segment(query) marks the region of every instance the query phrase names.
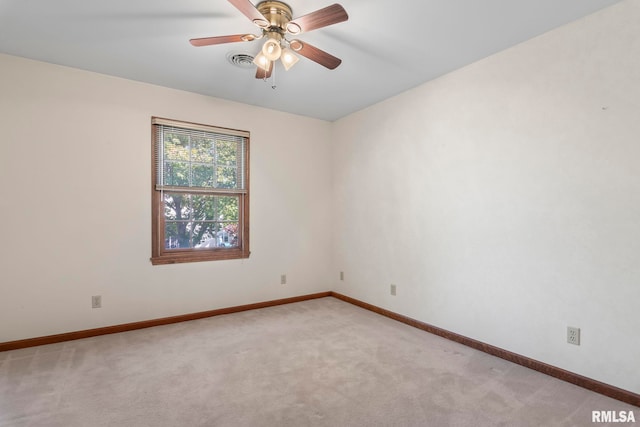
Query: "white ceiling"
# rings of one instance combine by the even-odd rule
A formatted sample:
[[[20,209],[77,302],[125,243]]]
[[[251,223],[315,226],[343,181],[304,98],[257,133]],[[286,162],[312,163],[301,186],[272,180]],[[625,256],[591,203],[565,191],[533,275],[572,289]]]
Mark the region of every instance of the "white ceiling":
[[[260,32],[245,16],[226,0],[0,0],[0,52],[101,73],[332,121],[511,46],[620,1],[613,0],[397,0],[386,2],[375,0],[337,0],[349,14],[349,21],[302,34],[299,38],[342,59],[342,64],[332,72],[304,57],[287,73],[280,65],[275,74],[277,89],[255,77],[255,69],[243,69],[229,63],[226,57],[229,52],[256,54],[262,42],[237,43],[195,48],[188,43],[190,38]],[[329,5],[336,1],[287,0],[295,18]]]

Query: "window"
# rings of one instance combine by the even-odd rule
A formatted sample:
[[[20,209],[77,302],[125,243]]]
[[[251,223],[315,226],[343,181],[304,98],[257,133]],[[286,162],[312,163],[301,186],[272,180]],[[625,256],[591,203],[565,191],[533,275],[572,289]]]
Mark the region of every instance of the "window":
[[[154,169],[152,187],[152,264],[162,264],[244,258],[249,257],[249,133],[246,132],[152,117],[152,129]]]

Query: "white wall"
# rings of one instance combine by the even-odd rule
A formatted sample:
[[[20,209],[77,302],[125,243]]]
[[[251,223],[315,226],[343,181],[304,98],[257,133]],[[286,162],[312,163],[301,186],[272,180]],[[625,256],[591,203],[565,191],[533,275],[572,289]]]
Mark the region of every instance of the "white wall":
[[[458,333],[638,393],[640,389],[640,181],[640,1],[629,0],[500,53],[336,122],[333,159],[335,238],[333,283],[336,291]],[[568,325],[582,328],[582,343],[579,347],[565,343]],[[390,296],[390,283],[397,284],[397,297]],[[338,271],[345,271],[345,282],[338,281]]]
[[[329,290],[330,243],[329,224],[331,185],[327,173],[330,160],[330,123],[207,97],[0,54],[0,192],[0,342],[208,310]],[[222,261],[152,267],[151,261],[151,116],[158,116],[251,131],[251,257],[246,260]],[[91,309],[91,295],[103,295],[103,309]],[[280,285],[280,275],[287,273],[288,285]],[[287,133],[278,131],[277,124],[286,123]]]

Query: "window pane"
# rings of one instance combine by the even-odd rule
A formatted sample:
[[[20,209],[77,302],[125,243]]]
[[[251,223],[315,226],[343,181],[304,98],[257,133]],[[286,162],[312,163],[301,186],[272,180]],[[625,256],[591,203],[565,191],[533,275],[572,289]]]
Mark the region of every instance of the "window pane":
[[[218,209],[220,216],[220,221],[232,221],[237,222],[239,218],[239,210],[238,201],[239,201],[238,197],[217,197]]]
[[[218,188],[236,188],[237,175],[235,167],[218,166],[216,172],[217,184]]]
[[[192,195],[191,198],[193,208],[193,212],[192,219],[196,221],[215,221],[216,214],[218,210],[217,205],[220,203],[218,199],[221,197],[210,196],[208,195]]]
[[[191,159],[193,162],[208,163],[212,163],[214,158],[214,149],[213,151],[214,144],[212,139],[201,136],[192,136],[191,143]]]
[[[217,163],[218,165],[235,167],[237,163],[237,143],[233,141],[218,140],[216,144],[217,156]]]
[[[178,237],[181,233],[177,229],[179,223],[174,222],[170,223],[167,223],[165,229],[165,249],[175,249],[181,247]]]
[[[174,160],[189,161],[189,141],[190,139],[188,135],[170,132],[164,132],[164,160]]]
[[[212,165],[193,164],[192,169],[192,186],[199,187],[214,187],[213,171],[214,169]]]
[[[220,196],[171,193],[164,193],[165,231],[165,249],[213,248],[238,247],[238,240],[239,200],[237,196]]]
[[[189,186],[189,163],[181,162],[173,162],[165,161],[164,166],[164,185],[183,186]]]

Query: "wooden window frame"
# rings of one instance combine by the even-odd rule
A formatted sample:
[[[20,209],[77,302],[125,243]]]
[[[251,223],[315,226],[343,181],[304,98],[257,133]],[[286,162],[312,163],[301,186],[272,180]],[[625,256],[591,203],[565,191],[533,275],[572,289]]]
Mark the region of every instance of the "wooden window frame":
[[[249,242],[249,181],[250,139],[249,132],[195,123],[152,117],[151,133],[152,145],[152,198],[152,255],[150,259],[153,265],[223,260],[243,259],[250,257]],[[165,249],[165,229],[164,202],[162,198],[162,193],[158,188],[157,158],[156,123],[165,121],[188,129],[197,128],[210,128],[222,133],[226,131],[235,134],[241,133],[245,135],[245,165],[244,170],[245,188],[244,192],[236,192],[222,191],[218,193],[214,190],[209,193],[212,195],[228,196],[233,195],[239,197],[239,241],[237,247],[227,248],[203,248]],[[197,192],[182,191],[189,194],[197,194]]]

